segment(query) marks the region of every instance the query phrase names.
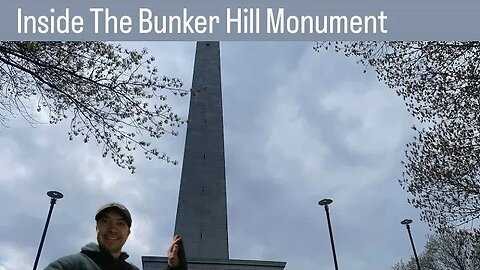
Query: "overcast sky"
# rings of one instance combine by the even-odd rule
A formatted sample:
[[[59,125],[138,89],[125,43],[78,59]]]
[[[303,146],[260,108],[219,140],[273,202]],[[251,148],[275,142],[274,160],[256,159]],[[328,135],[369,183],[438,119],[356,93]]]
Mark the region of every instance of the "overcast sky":
[[[373,71],[363,72],[364,67],[341,55],[329,52],[318,53],[313,50],[314,42],[222,42],[221,49],[230,259],[286,261],[286,270],[334,270],[325,212],[317,203],[322,198],[333,198],[330,211],[339,268],[360,270],[389,269],[401,259],[408,260],[412,252],[406,229],[400,222],[404,218],[413,218],[412,231],[418,253],[423,249],[428,228],[419,218],[419,212],[406,202],[408,195],[399,185],[397,179],[401,177],[405,145],[414,136],[410,128],[415,120],[407,113],[402,99],[377,80]],[[68,121],[57,126],[39,125],[32,127],[21,118],[9,120],[9,128],[0,127],[0,202],[3,207],[0,222],[0,270],[23,270],[32,268],[50,203],[46,191],[59,190],[65,195],[55,206],[38,269],[42,269],[53,259],[79,251],[80,247],[96,239],[94,215],[99,206],[110,201],[122,202],[131,210],[133,218],[132,233],[124,249],[131,255],[130,261],[141,267],[141,255],[165,256],[173,233],[181,170],[181,165],[173,166],[160,161],[137,157],[137,171],[134,175],[117,167],[112,160],[101,158],[101,147],[67,139]],[[180,77],[188,88],[191,84],[195,46],[194,42],[177,43],[169,42],[146,43],[127,43],[128,47],[140,49],[146,47],[155,58],[161,74]],[[178,160],[182,161],[186,126],[182,126],[179,137],[160,139],[159,146]],[[177,112],[187,118],[189,97],[169,99]]]

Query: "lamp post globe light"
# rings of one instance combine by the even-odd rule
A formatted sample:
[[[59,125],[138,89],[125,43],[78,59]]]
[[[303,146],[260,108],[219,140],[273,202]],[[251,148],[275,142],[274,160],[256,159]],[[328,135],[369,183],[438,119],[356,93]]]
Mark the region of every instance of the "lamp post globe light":
[[[321,200],[317,203],[322,206],[327,206],[333,202],[333,200],[331,199],[326,198]]]
[[[420,270],[421,270],[420,264],[419,261],[415,247],[412,235],[411,234],[410,224],[414,221],[410,219],[405,219],[401,221],[401,224],[406,226],[406,227],[409,237],[413,251],[417,266],[417,269]]]
[[[338,265],[334,243],[332,228],[330,219],[329,210],[329,204],[330,204],[334,201],[331,199],[326,198],[321,200],[317,203],[321,206],[324,206],[325,212],[326,212],[327,222],[329,233],[332,251],[335,269],[336,270],[338,270]]]
[[[55,204],[57,200],[63,198],[63,194],[61,192],[55,191],[47,191],[47,196],[51,198],[50,202],[50,206],[45,225],[42,235],[41,239],[37,253],[35,261],[33,266],[33,270],[36,270],[40,256],[43,245],[48,227],[53,210]]]

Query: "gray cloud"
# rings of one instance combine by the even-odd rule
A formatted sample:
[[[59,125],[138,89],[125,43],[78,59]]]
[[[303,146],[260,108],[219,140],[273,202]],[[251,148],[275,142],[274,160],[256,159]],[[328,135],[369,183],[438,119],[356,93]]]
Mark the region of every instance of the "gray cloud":
[[[332,53],[314,53],[313,43],[289,42],[226,42],[221,44],[229,222],[230,258],[287,261],[287,269],[333,269],[333,265],[324,210],[316,204],[322,197],[334,198],[331,214],[340,268],[349,269],[387,269],[402,258],[407,259],[411,253],[406,231],[399,222],[406,217],[414,219],[413,233],[419,251],[425,242],[426,226],[418,220],[418,212],[405,203],[407,195],[395,180],[401,175],[404,145],[412,135],[409,129],[413,120],[406,112],[401,100],[375,79],[373,72],[363,73],[363,69],[352,60]],[[94,213],[99,206],[108,201],[121,201],[129,207],[134,218],[132,232],[126,247],[133,262],[139,266],[141,255],[164,255],[173,233],[181,168],[158,161],[147,161],[139,155],[137,173],[133,175],[116,167],[111,160],[102,158],[96,145],[67,140],[66,125],[30,127],[21,119],[11,120],[11,128],[0,130],[0,195],[4,217],[0,222],[0,269],[21,270],[32,266],[50,201],[45,194],[49,189],[58,189],[66,195],[55,207],[39,267],[58,257],[78,251],[81,246],[95,239]],[[186,89],[190,87],[195,43],[136,43],[126,45],[137,48],[147,47],[159,64],[160,73],[179,77],[184,80]],[[183,126],[178,137],[161,139],[157,145],[182,161],[185,130]],[[182,116],[188,114],[188,98],[171,97],[170,101]]]

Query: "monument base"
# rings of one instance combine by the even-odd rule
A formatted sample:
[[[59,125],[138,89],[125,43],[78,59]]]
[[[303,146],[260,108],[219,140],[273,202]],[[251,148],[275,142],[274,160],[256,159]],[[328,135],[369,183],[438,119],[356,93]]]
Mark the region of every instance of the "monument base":
[[[228,259],[197,259],[193,258],[187,260],[189,270],[260,270],[283,270],[287,262],[266,261],[250,260]],[[163,270],[167,268],[168,257],[150,256],[142,256],[142,266],[143,270]]]

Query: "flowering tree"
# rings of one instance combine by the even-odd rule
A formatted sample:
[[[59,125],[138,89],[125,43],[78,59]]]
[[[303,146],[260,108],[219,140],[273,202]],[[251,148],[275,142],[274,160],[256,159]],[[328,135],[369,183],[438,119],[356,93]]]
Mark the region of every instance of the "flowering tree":
[[[153,64],[153,57],[147,57],[146,49],[138,52],[103,42],[0,42],[0,123],[5,126],[9,118],[20,115],[32,124],[38,123],[36,111],[48,114],[50,124],[55,124],[65,119],[70,119],[70,128],[68,135],[71,140],[79,136],[84,142],[93,141],[102,146],[102,155],[111,157],[118,166],[129,170],[133,173],[135,169],[132,151],[137,149],[143,151],[147,158],[157,157],[171,163],[178,163],[151,145],[151,139],[159,138],[167,134],[176,135],[176,130],[183,122],[166,102],[166,89],[182,96],[187,93],[181,90],[182,84],[179,79],[157,76],[157,69]]]
[[[447,230],[442,233],[428,236],[428,240],[424,249],[418,256],[421,269],[426,270],[476,270],[480,269],[480,239],[478,235],[466,230],[461,229],[459,230]],[[392,269],[397,270],[418,270],[415,258],[411,257],[409,261],[405,262],[401,261],[393,266]]]
[[[417,135],[407,145],[403,176],[400,182],[403,188],[413,196],[409,201],[414,206],[422,210],[422,219],[436,229],[464,224],[480,217],[480,42],[476,41],[454,42],[434,41],[391,42],[360,41],[356,42],[317,43],[314,50],[331,49],[349,56],[358,57],[360,63],[371,67],[376,71],[378,78],[405,100],[408,111],[422,123],[413,127]]]

